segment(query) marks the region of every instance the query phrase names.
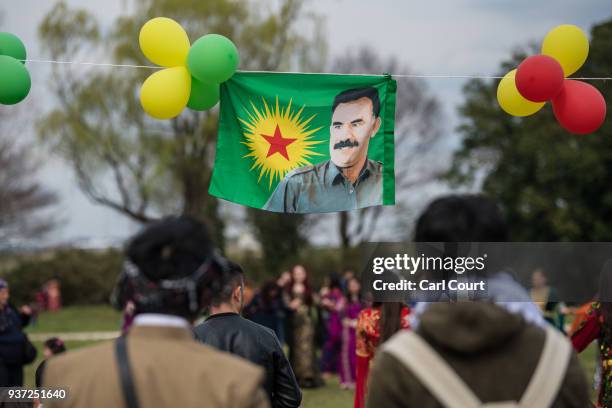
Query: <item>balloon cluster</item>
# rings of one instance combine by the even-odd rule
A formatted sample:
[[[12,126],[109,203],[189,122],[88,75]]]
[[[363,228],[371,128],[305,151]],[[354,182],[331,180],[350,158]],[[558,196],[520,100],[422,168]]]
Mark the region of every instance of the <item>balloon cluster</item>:
[[[26,53],[26,48],[20,39],[11,33],[4,32],[0,32],[0,104],[9,105],[17,104],[28,96],[31,86],[31,79],[28,71],[25,67]]]
[[[588,40],[584,32],[574,25],[561,25],[550,31],[544,39],[540,55],[531,56],[527,58],[515,69],[506,74],[499,84],[497,90],[497,99],[502,109],[513,116],[529,116],[540,110],[547,101],[551,101],[555,117],[562,127],[575,134],[588,134],[594,132],[603,124],[606,114],[606,103],[600,92],[590,84],[566,78],[576,72],[586,61],[589,50]]]
[[[230,40],[223,36],[215,34],[209,34],[200,38],[191,46],[186,32],[175,20],[159,16],[147,22],[140,31],[139,41],[142,52],[151,62],[167,68],[153,74],[144,81],[140,94],[141,103],[146,113],[157,119],[169,119],[178,116],[186,106],[194,110],[201,111],[209,109],[216,105],[219,100],[219,84],[229,79],[235,72],[239,62],[238,50]]]

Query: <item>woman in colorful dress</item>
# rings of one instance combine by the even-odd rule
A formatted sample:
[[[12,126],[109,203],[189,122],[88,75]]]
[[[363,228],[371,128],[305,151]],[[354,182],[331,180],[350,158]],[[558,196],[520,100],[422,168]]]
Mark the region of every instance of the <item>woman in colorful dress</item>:
[[[291,327],[292,333],[290,343],[290,362],[297,380],[301,387],[306,388],[312,388],[320,386],[321,382],[317,365],[314,343],[315,328],[311,313],[313,302],[313,297],[306,270],[302,265],[297,265],[293,268],[286,301],[289,309],[293,311],[291,318]]]
[[[322,351],[321,368],[324,378],[330,375],[339,373],[339,357],[341,349],[342,321],[341,315],[346,303],[341,287],[340,278],[333,273],[329,278],[328,290],[321,295],[321,306],[324,311],[325,329],[326,336]]]
[[[364,408],[365,398],[367,390],[367,382],[370,364],[375,354],[378,345],[383,343],[399,330],[409,328],[409,322],[408,320],[409,310],[407,306],[400,302],[375,302],[372,307],[362,310],[358,317],[356,332],[356,357],[357,361],[356,370],[356,387],[354,403],[354,408]]]
[[[577,352],[582,352],[592,341],[597,340],[599,349],[601,374],[599,384],[598,401],[597,408],[604,408],[612,407],[612,267],[607,264],[602,273],[600,283],[600,292],[598,297],[599,301],[593,303],[577,331],[572,336],[572,343]]]
[[[361,285],[357,278],[353,277],[347,280],[347,295],[346,302],[342,311],[342,322],[341,345],[339,372],[340,376],[340,385],[342,389],[354,389],[356,376],[356,330],[358,316],[362,308],[362,304],[360,296]]]

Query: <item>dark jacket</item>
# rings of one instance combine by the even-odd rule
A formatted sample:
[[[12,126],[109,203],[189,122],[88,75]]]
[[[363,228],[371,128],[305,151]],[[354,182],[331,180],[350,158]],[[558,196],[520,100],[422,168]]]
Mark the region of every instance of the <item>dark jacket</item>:
[[[197,326],[194,330],[196,338],[205,344],[241,357],[264,368],[266,374],[265,387],[270,399],[273,408],[299,407],[302,396],[292,369],[284,353],[276,336],[273,331],[263,326],[243,318],[235,313],[223,313],[210,316],[204,323]]]
[[[520,315],[512,314],[498,306],[483,302],[433,303],[422,316],[417,332],[461,378],[482,402],[518,400],[523,395],[539,361],[546,335],[542,329],[526,323]],[[442,406],[422,384],[416,376],[393,356],[383,352],[377,354],[370,376],[366,407],[398,408],[402,407],[441,408]],[[573,352],[558,394],[551,408],[580,408],[589,407],[589,394],[584,372],[576,356]]]
[[[23,386],[23,365],[26,358],[25,353],[25,344],[26,338],[23,329],[29,322],[29,316],[19,312],[10,304],[0,310],[0,386],[4,387]]]

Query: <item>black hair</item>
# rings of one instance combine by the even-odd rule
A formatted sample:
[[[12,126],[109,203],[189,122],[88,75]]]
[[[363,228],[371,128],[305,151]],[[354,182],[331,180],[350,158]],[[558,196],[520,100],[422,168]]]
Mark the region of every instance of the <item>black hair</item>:
[[[420,216],[417,222],[414,237],[415,242],[504,242],[508,240],[508,227],[500,210],[495,202],[483,196],[477,195],[452,195],[437,199],[431,203]]]
[[[373,113],[375,117],[379,117],[380,111],[380,101],[378,91],[373,87],[365,87],[361,88],[358,88],[346,90],[337,95],[334,100],[332,107],[332,112],[334,112],[339,104],[352,102],[365,97],[371,100],[373,107]]]
[[[329,274],[329,288],[330,290],[335,288],[338,289],[342,289],[342,284],[340,276],[337,273],[333,272]]]
[[[402,311],[405,306],[402,302],[383,302],[381,308],[381,312],[379,324],[380,337],[377,346],[380,346],[402,328]]]
[[[43,382],[44,374],[46,366],[46,360],[43,360],[39,365],[36,370],[35,373],[35,385],[38,389],[39,388],[43,386]]]
[[[228,270],[224,273],[219,286],[220,290],[219,290],[212,294],[211,301],[211,305],[217,307],[224,303],[228,303],[231,301],[232,293],[237,286],[244,286],[244,272],[240,265],[231,261],[228,261]]]
[[[135,313],[156,313],[176,315],[190,319],[196,316],[200,309],[206,305],[212,294],[216,292],[215,284],[223,273],[224,267],[216,261],[218,257],[205,225],[188,215],[167,217],[151,224],[129,241],[125,251],[127,264],[137,269],[136,277],[125,272],[126,266],[113,295],[116,299],[116,306],[123,307],[126,300],[132,300],[135,305]],[[174,281],[181,284],[174,288],[168,288],[163,282]],[[199,270],[210,262],[205,272]],[[181,282],[181,278],[187,278],[188,282]],[[138,274],[144,278],[137,278]]]
[[[149,225],[129,242],[126,249],[126,256],[141,272],[145,276],[153,282],[178,279],[191,275],[213,254],[213,245],[205,225],[191,217],[183,215],[168,217]]]
[[[58,354],[66,351],[65,343],[60,339],[56,337],[51,337],[44,342],[44,346],[50,349],[53,354]]]

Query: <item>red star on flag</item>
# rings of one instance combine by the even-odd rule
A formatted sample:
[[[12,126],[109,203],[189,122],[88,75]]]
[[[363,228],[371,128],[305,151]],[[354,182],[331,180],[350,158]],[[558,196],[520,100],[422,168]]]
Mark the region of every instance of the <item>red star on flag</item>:
[[[261,136],[265,138],[268,143],[270,143],[270,147],[266,157],[269,157],[275,153],[281,154],[285,159],[290,160],[287,151],[287,146],[296,141],[296,138],[283,138],[280,128],[277,123],[273,136],[261,134]]]

